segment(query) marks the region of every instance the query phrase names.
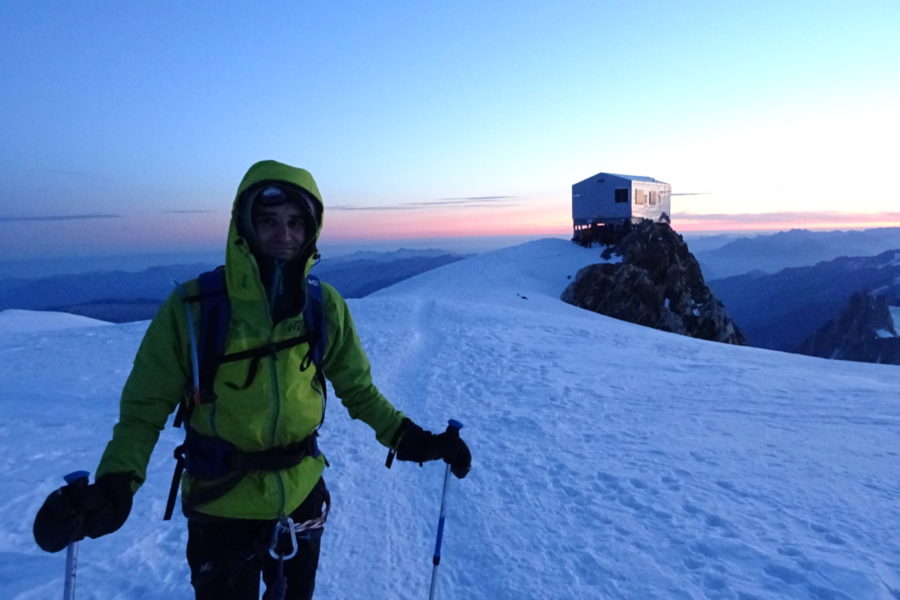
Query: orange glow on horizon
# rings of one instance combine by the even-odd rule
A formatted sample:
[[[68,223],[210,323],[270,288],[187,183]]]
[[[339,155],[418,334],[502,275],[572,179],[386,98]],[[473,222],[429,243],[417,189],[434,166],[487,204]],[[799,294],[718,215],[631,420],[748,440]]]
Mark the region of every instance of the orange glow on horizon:
[[[568,215],[561,216],[558,211],[538,210],[512,212],[507,210],[486,208],[480,210],[372,211],[332,212],[326,216],[324,234],[330,241],[375,240],[525,235],[568,235],[573,229]],[[672,223],[675,230],[681,232],[750,232],[798,229],[862,229],[886,227],[900,227],[900,220],[895,213],[847,214],[833,213],[823,214],[805,213],[761,215],[686,215],[679,217],[676,212]]]
[[[496,208],[475,210],[381,211],[371,211],[333,212],[326,215],[323,230],[330,240],[439,238],[522,235],[565,234],[571,231],[571,223],[567,218],[560,219],[556,212],[532,211],[512,211]]]

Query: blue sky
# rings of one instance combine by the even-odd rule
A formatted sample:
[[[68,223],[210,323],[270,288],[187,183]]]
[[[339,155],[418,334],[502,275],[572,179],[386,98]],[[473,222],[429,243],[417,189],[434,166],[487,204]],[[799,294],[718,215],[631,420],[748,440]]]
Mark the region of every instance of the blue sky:
[[[900,223],[897,187],[879,182],[895,173],[900,124],[900,4],[894,0],[862,2],[532,2],[190,2],[184,3],[40,2],[8,0],[0,5],[0,66],[5,84],[0,100],[0,171],[6,188],[0,209],[0,240],[12,256],[186,247],[221,242],[233,193],[245,169],[257,159],[274,158],[312,170],[327,200],[326,237],[421,237],[458,234],[565,232],[570,221],[570,185],[600,171],[649,175],[671,183],[677,196],[673,208],[676,228],[737,226],[761,221],[803,223],[812,213],[838,224],[858,218]]]

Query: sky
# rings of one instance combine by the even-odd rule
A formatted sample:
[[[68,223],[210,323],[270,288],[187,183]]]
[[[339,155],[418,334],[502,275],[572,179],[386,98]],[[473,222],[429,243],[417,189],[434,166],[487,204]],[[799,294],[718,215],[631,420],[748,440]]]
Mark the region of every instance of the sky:
[[[0,100],[0,175],[6,188],[0,199],[0,240],[8,258],[221,247],[235,188],[252,162],[271,158],[311,170],[327,203],[324,241],[500,235],[565,234],[571,230],[571,185],[598,172],[648,175],[673,185],[673,224],[678,231],[900,225],[899,191],[892,183],[900,134],[900,4],[894,0],[858,2],[614,2],[610,1],[302,2],[79,3],[8,0],[0,4],[0,72],[5,83]]]

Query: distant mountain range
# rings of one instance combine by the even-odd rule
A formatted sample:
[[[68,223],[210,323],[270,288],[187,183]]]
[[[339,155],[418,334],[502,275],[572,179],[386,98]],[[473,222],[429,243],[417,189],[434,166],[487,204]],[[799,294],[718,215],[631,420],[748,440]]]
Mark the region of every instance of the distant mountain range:
[[[704,279],[751,345],[793,352],[808,338],[845,312],[852,294],[867,289],[884,296],[890,306],[900,306],[900,227],[860,231],[818,232],[799,230],[734,239],[733,235],[688,238],[688,247],[701,265]],[[57,310],[114,322],[150,319],[173,288],[172,280],[185,281],[215,266],[218,256],[212,253],[188,263],[155,266],[138,272],[102,269],[75,275],[48,275],[38,278],[8,278],[0,280],[0,310],[11,308],[33,310]],[[312,271],[348,298],[358,298],[424,272],[463,259],[465,255],[439,250],[401,250],[390,252],[358,252],[337,257],[326,257]]]
[[[146,319],[153,316],[161,303],[174,289],[174,281],[186,281],[215,266],[211,264],[188,264],[152,267],[138,272],[116,271],[101,271],[86,273],[59,275],[28,279],[18,278],[3,280],[0,289],[0,310],[10,308],[36,310],[52,310],[82,315],[106,321],[123,322]]]
[[[708,248],[715,243],[705,243],[703,239],[689,240],[688,244],[700,264],[707,282],[755,271],[771,274],[787,268],[810,266],[822,261],[828,261],[844,256],[873,256],[892,249],[900,248],[900,228],[879,228],[859,231],[825,231],[793,230],[772,234],[738,238],[718,247]],[[721,236],[710,240],[722,241]]]
[[[151,267],[138,272],[124,271],[102,271],[31,278],[11,278],[0,281],[0,309],[52,310],[72,313],[112,322],[125,322],[150,319],[173,290],[174,281],[188,281],[204,271],[214,268],[215,264],[194,263]],[[385,253],[361,252],[321,261],[314,268],[313,273],[336,288],[347,298],[363,297],[377,290],[418,274],[455,261],[461,260],[464,256],[437,250],[401,250]]]
[[[842,312],[855,292],[866,290],[885,297],[888,304],[894,306],[900,304],[900,250],[891,250],[872,257],[843,257],[811,266],[785,269],[774,274],[765,274],[760,271],[708,282],[716,297],[723,302],[729,315],[738,325],[745,336],[749,345],[785,351],[794,351],[807,339]]]

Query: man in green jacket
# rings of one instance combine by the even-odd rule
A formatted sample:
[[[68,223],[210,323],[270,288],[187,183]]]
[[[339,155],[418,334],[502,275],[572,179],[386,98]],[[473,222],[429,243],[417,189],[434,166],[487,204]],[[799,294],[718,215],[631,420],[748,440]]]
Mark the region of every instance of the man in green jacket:
[[[323,420],[325,390],[309,358],[312,345],[302,340],[307,328],[302,313],[308,297],[307,277],[316,257],[316,243],[322,226],[323,204],[316,184],[309,172],[273,161],[254,163],[242,180],[234,201],[226,251],[225,276],[230,312],[224,355],[245,354],[248,358],[219,363],[210,390],[193,390],[191,332],[200,326],[199,287],[196,279],[171,295],[148,327],[122,394],[119,420],[97,469],[96,483],[84,487],[66,486],[48,496],[34,523],[35,539],[42,548],[53,553],[86,536],[95,538],[117,530],[129,516],[133,494],[145,480],[148,460],[169,415],[185,401],[186,471],[182,480],[182,509],[188,520],[188,558],[196,599],[257,600],[261,572],[267,587],[266,598],[284,597],[298,599],[312,598],[321,532],[329,500],[322,474],[326,461],[316,445],[316,432]],[[453,430],[435,435],[418,427],[390,404],[372,383],[369,361],[363,351],[345,301],[331,286],[321,284],[328,343],[320,367],[351,416],[364,421],[398,459],[419,462],[443,458],[457,477],[465,477],[471,466],[470,450]],[[275,560],[290,554],[294,538],[299,552],[288,560]]]

